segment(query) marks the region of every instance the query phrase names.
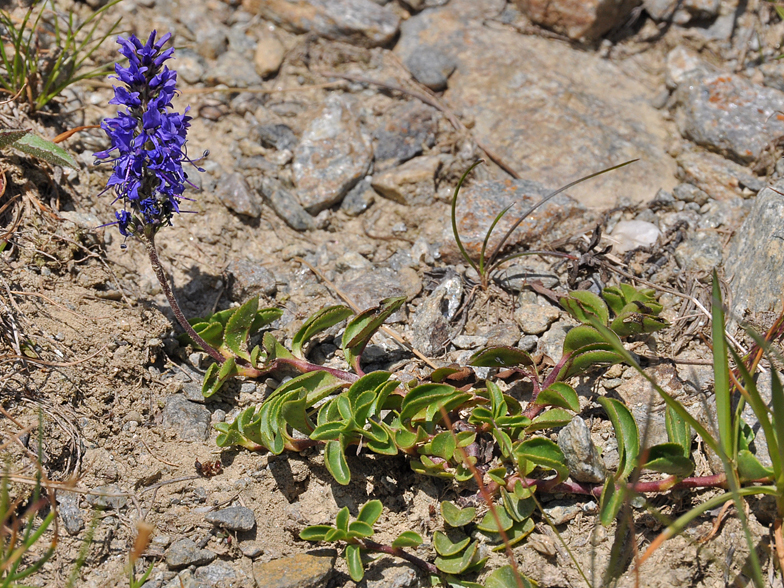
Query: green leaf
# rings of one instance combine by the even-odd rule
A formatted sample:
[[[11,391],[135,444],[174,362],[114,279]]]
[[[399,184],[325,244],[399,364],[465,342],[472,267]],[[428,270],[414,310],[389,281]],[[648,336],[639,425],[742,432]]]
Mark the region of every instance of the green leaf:
[[[517,578],[518,576],[522,582],[522,588],[534,588],[536,585],[523,575],[516,572],[509,564],[493,571],[485,580],[484,588],[520,588]]]
[[[596,329],[589,325],[579,325],[569,330],[565,337],[563,345],[563,354],[572,353],[580,349],[589,347],[610,350],[611,348]]]
[[[404,398],[401,405],[400,418],[402,422],[410,419],[414,416],[423,408],[430,407],[436,402],[445,400],[450,396],[455,393],[456,389],[452,386],[445,384],[424,384],[413,388]]]
[[[321,310],[309,317],[293,337],[291,348],[293,355],[304,359],[303,348],[311,338],[317,334],[326,330],[352,315],[353,311],[348,306],[339,305],[327,307]]]
[[[380,500],[371,500],[363,505],[358,514],[357,520],[364,522],[371,526],[374,525],[382,513],[383,509],[383,506]]]
[[[683,455],[683,449],[681,445],[677,443],[665,443],[650,447],[648,455],[648,460],[644,465],[646,469],[677,476],[681,478],[690,476],[694,470],[694,465],[690,459]]]
[[[434,370],[430,375],[430,379],[432,382],[439,383],[443,382],[449,376],[462,371],[461,368],[449,367],[444,367]]]
[[[619,465],[615,480],[626,480],[637,464],[637,458],[639,454],[639,435],[636,422],[628,408],[621,401],[605,397],[598,397],[597,400],[607,412],[614,429],[618,445],[619,459]]]
[[[679,414],[667,406],[665,414],[665,425],[668,436],[668,440],[672,443],[677,443],[682,449],[682,455],[689,458],[691,447],[691,430],[689,425]]]
[[[344,453],[344,449],[340,440],[331,440],[326,442],[324,453],[325,465],[330,473],[337,482],[342,485],[347,485],[350,481],[351,474]]]
[[[733,454],[732,404],[727,345],[724,332],[724,315],[720,284],[715,269],[713,275],[712,304],[712,323],[711,327],[713,351],[713,362],[715,398],[718,423],[719,442],[725,455],[730,458]]]
[[[392,543],[392,547],[396,548],[409,547],[416,547],[422,544],[423,540],[419,534],[413,531],[404,531]]]
[[[296,430],[306,435],[310,435],[314,430],[315,427],[307,413],[308,403],[307,397],[304,394],[288,397],[281,407],[281,415],[286,423]],[[304,387],[299,390],[305,392]]]
[[[535,418],[526,428],[526,432],[529,433],[539,430],[561,427],[567,425],[573,418],[572,414],[560,408],[554,408],[542,413]]]
[[[342,345],[347,362],[353,367],[357,367],[357,363],[361,354],[373,335],[391,315],[395,313],[406,301],[406,297],[396,297],[382,300],[378,307],[364,311],[349,322],[343,336]]]
[[[535,528],[534,522],[530,517],[522,522],[515,522],[510,529],[506,531],[509,546],[511,547],[517,544],[527,537]],[[486,534],[488,542],[498,545],[491,550],[496,552],[505,551],[505,546],[503,538],[500,534]]]
[[[470,507],[461,509],[449,501],[444,501],[440,503],[441,513],[446,523],[452,527],[461,527],[473,521],[476,516],[476,508]]]
[[[344,541],[348,538],[347,536],[347,532],[336,528],[332,528],[327,533],[324,540],[328,542]]]
[[[229,358],[222,364],[215,363],[210,365],[204,377],[202,388],[202,393],[205,398],[209,398],[219,391],[223,384],[230,378],[238,373],[235,360],[234,358]]]
[[[341,434],[346,430],[346,423],[342,421],[331,422],[325,423],[316,427],[310,435],[310,439],[318,441],[337,440]]]
[[[58,145],[36,135],[28,133],[17,139],[12,146],[18,150],[43,160],[53,165],[66,166],[76,170],[79,169],[78,164],[70,154]]]
[[[224,342],[227,348],[231,350],[236,356],[244,359],[250,362],[250,356],[247,349],[247,341],[251,326],[255,318],[258,307],[258,296],[250,299],[237,309],[235,313],[230,317],[226,324],[224,336]]]
[[[452,556],[460,552],[467,547],[471,540],[469,536],[456,543],[453,543],[446,534],[440,531],[436,531],[433,536],[433,542],[436,553],[441,556],[446,557]]]
[[[620,337],[626,337],[643,333],[652,333],[661,330],[670,326],[668,322],[664,318],[651,316],[636,312],[625,312],[613,320],[610,327]]]
[[[575,390],[569,385],[562,382],[555,382],[539,393],[536,398],[533,404],[540,405],[546,405],[564,408],[575,412],[579,412],[580,408],[578,396]]]
[[[501,491],[503,504],[506,511],[516,522],[522,522],[532,515],[536,505],[535,501],[531,498],[520,499],[513,493],[507,491],[502,486]]]
[[[508,409],[503,393],[497,384],[489,380],[487,382],[487,389],[490,395],[491,405],[494,418],[497,419],[506,415]]]
[[[27,129],[0,129],[0,149],[1,149],[13,143],[31,131]]]
[[[468,360],[467,365],[478,367],[514,367],[520,365],[534,365],[534,361],[528,353],[519,348],[504,346],[497,346],[478,351]]]
[[[450,574],[462,574],[471,565],[478,550],[478,542],[474,541],[462,552],[449,557],[436,556],[435,563],[436,567],[442,572]]]
[[[456,446],[456,441],[451,431],[444,431],[444,432],[437,434],[430,443],[431,449],[430,447],[431,454],[449,461],[455,452]]]
[[[543,437],[533,437],[519,444],[514,450],[515,458],[519,461],[529,461],[543,468],[555,470],[559,481],[565,479],[569,474],[564,455],[556,443]]]
[[[363,521],[357,520],[349,524],[348,534],[349,538],[366,538],[372,536],[374,533],[373,529],[371,525]]]
[[[210,323],[200,323],[194,326],[194,329],[198,335],[202,337],[206,343],[216,348],[222,346],[223,342],[223,324],[212,322]],[[187,333],[185,333],[188,342],[193,343],[187,335]],[[194,343],[194,346],[201,347]]]
[[[739,450],[737,458],[737,462],[738,472],[741,482],[745,482],[772,477],[774,473],[773,469],[763,466],[756,456],[747,450]]]
[[[569,361],[564,367],[558,377],[560,379],[564,379],[572,377],[594,368],[610,366],[624,361],[623,357],[615,351],[600,349],[581,348],[571,357]]]
[[[615,479],[609,477],[605,482],[600,500],[599,513],[599,519],[602,525],[606,527],[610,525],[615,519],[623,504],[626,492],[624,485],[620,488],[616,488]]]
[[[589,315],[596,316],[605,326],[609,320],[609,312],[606,304],[600,297],[586,290],[572,291],[569,296],[560,298],[560,302],[564,309],[575,319],[583,323],[590,323]]]
[[[272,307],[266,307],[258,310],[250,328],[250,334],[252,335],[258,332],[263,327],[279,319],[283,314],[283,310]]]
[[[307,402],[309,407],[326,397],[340,390],[346,386],[346,382],[327,372],[319,370],[316,371],[304,373],[289,380],[279,386],[275,391],[270,394],[265,402],[273,398],[301,388],[307,389]]]
[[[348,529],[348,525],[350,517],[350,513],[348,507],[346,506],[341,508],[336,516],[335,523],[336,521],[336,528],[347,533]]]
[[[327,534],[333,527],[326,525],[313,525],[307,527],[300,532],[300,538],[309,541],[324,541]]]
[[[361,559],[360,548],[358,545],[350,544],[346,546],[345,557],[351,578],[356,582],[360,582],[364,576],[364,566]]]
[[[509,515],[504,508],[495,507],[486,513],[482,520],[477,525],[478,530],[488,533],[499,533],[498,523],[500,522],[502,531],[506,531],[511,528],[515,521]],[[493,509],[498,517],[498,522],[493,514]]]

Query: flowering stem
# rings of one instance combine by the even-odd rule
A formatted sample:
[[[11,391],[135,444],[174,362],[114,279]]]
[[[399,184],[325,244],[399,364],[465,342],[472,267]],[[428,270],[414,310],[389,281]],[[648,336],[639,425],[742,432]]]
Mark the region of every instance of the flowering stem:
[[[201,337],[196,332],[186,319],[171,289],[156,250],[154,242],[154,236],[141,233],[139,237],[146,247],[153,269],[174,314],[180,324],[194,342],[198,345],[211,357],[220,364],[224,363],[226,359],[223,355],[211,346]]]

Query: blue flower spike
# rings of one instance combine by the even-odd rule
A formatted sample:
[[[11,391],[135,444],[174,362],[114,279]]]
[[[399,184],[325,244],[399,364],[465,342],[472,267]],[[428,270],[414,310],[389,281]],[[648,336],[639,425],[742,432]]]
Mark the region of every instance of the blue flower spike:
[[[101,125],[111,142],[111,148],[94,154],[98,162],[112,162],[113,172],[106,187],[113,190],[117,200],[122,203],[123,209],[115,213],[117,224],[122,235],[152,238],[160,228],[171,225],[172,216],[179,212],[185,186],[188,182],[187,175],[182,169],[185,161],[200,170],[187,155],[186,140],[191,117],[187,116],[188,108],[181,114],[173,111],[172,100],[176,93],[176,72],[163,64],[174,55],[174,48],[163,49],[172,36],[168,33],[156,41],[157,32],[153,30],[145,45],[132,34],[128,39],[118,38],[119,52],[128,59],[128,66],[115,65],[116,79],[125,85],[114,87],[114,96],[110,103],[121,107],[116,117],[105,119]]]
[[[154,243],[155,236],[162,227],[171,225],[173,215],[179,211],[186,183],[190,184],[183,169],[183,161],[202,171],[187,155],[185,144],[191,117],[187,116],[188,108],[181,114],[173,111],[172,100],[176,93],[176,72],[163,64],[173,56],[174,48],[163,49],[172,36],[168,33],[156,41],[157,33],[153,30],[145,45],[132,34],[128,39],[118,38],[119,51],[128,61],[128,66],[115,65],[115,78],[123,84],[114,88],[114,96],[110,103],[120,107],[117,116],[104,119],[101,126],[111,141],[111,148],[94,154],[98,163],[110,162],[114,168],[105,190],[114,189],[115,202],[120,201],[123,208],[115,213],[115,223],[123,236],[135,236],[145,245],[155,274],[178,322],[196,343],[220,365],[227,359],[200,337],[188,322],[170,287]]]

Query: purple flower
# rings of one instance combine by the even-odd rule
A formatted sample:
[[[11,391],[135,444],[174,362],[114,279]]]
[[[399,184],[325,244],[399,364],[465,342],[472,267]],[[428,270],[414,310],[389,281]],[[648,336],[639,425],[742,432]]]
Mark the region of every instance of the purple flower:
[[[170,225],[173,214],[179,212],[187,177],[182,167],[183,161],[196,166],[187,156],[185,145],[191,117],[187,116],[188,108],[182,114],[171,111],[173,98],[176,92],[176,72],[162,64],[173,56],[174,48],[162,49],[171,37],[169,33],[156,42],[156,32],[152,31],[145,45],[132,34],[128,39],[118,38],[119,52],[129,60],[128,66],[115,65],[116,78],[125,85],[114,88],[114,97],[109,103],[122,107],[116,117],[106,118],[101,125],[111,142],[111,149],[93,154],[97,159],[113,163],[113,172],[107,185],[123,205],[123,210],[116,212],[116,223],[124,236],[145,234],[151,238],[161,227]]]

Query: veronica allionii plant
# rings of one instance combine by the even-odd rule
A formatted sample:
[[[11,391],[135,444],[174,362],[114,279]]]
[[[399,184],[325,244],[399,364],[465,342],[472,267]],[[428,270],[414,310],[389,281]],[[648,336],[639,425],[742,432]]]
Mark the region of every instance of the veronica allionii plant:
[[[121,107],[116,117],[105,119],[101,125],[111,141],[111,148],[94,154],[98,160],[113,163],[113,172],[107,186],[113,190],[123,209],[116,212],[116,224],[123,236],[138,238],[146,246],[153,268],[176,317],[186,331],[216,362],[223,363],[226,359],[198,335],[185,318],[169,286],[155,247],[155,237],[159,230],[172,224],[172,217],[179,212],[188,179],[182,165],[186,163],[201,171],[187,155],[186,147],[187,133],[191,117],[187,116],[188,108],[181,114],[172,110],[172,100],[176,93],[176,72],[163,64],[175,53],[173,48],[163,49],[172,35],[167,34],[157,40],[154,30],[145,44],[132,35],[127,39],[117,38],[121,54],[128,59],[128,66],[115,65],[116,78],[123,84],[114,88],[114,98],[109,102]]]

